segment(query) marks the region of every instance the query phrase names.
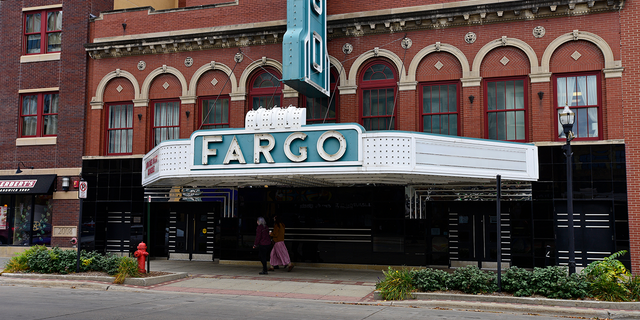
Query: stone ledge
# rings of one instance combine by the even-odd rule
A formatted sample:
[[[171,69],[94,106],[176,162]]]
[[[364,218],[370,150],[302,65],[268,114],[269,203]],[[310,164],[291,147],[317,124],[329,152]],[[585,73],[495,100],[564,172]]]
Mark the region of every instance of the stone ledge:
[[[17,273],[2,273],[2,277],[35,280],[67,280],[90,281],[95,281],[108,283],[112,283],[116,278],[109,276],[86,276],[73,274],[67,275],[41,274]],[[125,285],[146,286],[150,286],[169,281],[185,278],[189,275],[186,273],[175,273],[171,274],[153,277],[141,278],[126,278],[124,283]]]

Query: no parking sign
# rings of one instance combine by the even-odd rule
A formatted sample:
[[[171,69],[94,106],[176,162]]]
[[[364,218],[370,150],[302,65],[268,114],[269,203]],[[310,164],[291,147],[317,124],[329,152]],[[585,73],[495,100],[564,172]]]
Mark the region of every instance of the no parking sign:
[[[78,193],[79,198],[84,199],[88,198],[87,197],[87,195],[88,185],[86,181],[80,181],[79,188],[79,195]]]

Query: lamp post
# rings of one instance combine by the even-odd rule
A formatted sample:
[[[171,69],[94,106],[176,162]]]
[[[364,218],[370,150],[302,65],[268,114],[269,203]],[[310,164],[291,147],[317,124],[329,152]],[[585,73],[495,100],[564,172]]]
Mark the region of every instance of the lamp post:
[[[576,264],[575,261],[575,246],[574,231],[573,208],[572,172],[572,157],[571,142],[575,137],[572,130],[575,119],[575,114],[566,104],[559,116],[559,120],[563,128],[566,139],[566,143],[562,148],[566,157],[567,183],[567,204],[569,247],[569,259],[568,263],[569,267],[569,274],[575,273]]]

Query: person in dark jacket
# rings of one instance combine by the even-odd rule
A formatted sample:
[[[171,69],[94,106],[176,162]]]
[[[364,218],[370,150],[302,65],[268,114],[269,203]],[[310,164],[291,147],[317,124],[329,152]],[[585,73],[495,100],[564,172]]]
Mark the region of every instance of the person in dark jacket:
[[[253,247],[254,249],[257,248],[259,249],[259,255],[261,263],[262,263],[263,269],[259,274],[264,275],[268,274],[267,264],[267,260],[269,256],[271,247],[271,239],[269,233],[269,229],[264,218],[260,216],[257,220],[257,224],[256,235]]]

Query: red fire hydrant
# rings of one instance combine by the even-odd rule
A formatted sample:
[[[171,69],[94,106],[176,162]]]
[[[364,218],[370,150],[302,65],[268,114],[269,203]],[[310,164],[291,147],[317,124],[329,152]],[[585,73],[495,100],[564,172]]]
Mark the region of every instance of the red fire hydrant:
[[[137,259],[138,263],[138,269],[140,273],[146,273],[145,264],[146,257],[150,254],[146,251],[147,247],[145,243],[141,242],[137,247],[138,250],[134,253],[134,255]]]

